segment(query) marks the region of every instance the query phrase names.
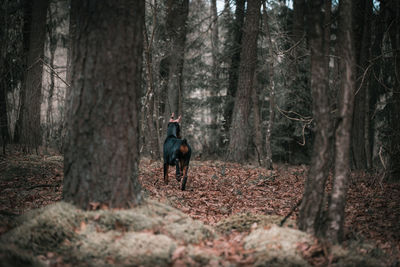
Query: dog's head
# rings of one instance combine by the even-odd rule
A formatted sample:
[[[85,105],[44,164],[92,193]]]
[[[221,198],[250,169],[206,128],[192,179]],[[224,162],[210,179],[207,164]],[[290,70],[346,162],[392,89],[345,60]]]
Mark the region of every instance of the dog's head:
[[[167,131],[167,137],[172,136],[173,136],[180,139],[181,138],[180,133],[180,126],[179,124],[181,120],[181,116],[177,117],[179,118],[175,120],[174,117],[174,113],[172,113],[172,114],[169,121]]]

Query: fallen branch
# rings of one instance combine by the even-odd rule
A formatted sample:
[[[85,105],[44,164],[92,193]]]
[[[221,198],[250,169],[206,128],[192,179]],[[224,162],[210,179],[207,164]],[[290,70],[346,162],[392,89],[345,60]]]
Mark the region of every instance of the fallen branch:
[[[297,203],[291,210],[282,220],[280,223],[280,226],[284,226],[283,225],[286,221],[292,214],[300,205],[302,201],[303,198],[301,198]]]
[[[28,188],[27,189],[27,190],[31,190],[36,188],[47,187],[56,187],[61,185],[58,183],[56,184],[42,184],[34,185]]]

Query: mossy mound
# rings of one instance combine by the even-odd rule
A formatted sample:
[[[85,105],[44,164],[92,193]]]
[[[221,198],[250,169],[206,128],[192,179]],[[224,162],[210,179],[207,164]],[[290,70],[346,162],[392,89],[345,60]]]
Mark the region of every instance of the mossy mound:
[[[23,267],[39,267],[43,265],[33,256],[19,249],[14,246],[10,245],[0,245],[0,266],[3,267],[16,267],[14,266]]]
[[[303,258],[301,254],[297,249],[298,242],[304,243],[304,242],[312,244],[313,240],[312,237],[305,233],[298,230],[284,227],[279,227],[275,225],[271,225],[268,229],[257,229],[251,232],[244,240],[244,249],[255,250],[254,256],[256,261],[254,266],[310,266]]]
[[[104,265],[111,264],[126,265],[161,266],[171,264],[172,260],[172,254],[178,244],[190,244],[197,243],[203,240],[215,237],[213,229],[200,222],[193,220],[183,213],[169,206],[153,201],[146,201],[142,206],[128,210],[115,210],[83,211],[70,204],[62,202],[29,212],[19,217],[16,221],[16,227],[2,236],[0,240],[0,244],[13,246],[19,252],[14,255],[24,255],[28,258],[32,256],[44,255],[48,252],[53,252],[62,257],[65,262],[76,263],[88,262],[92,265]]]
[[[226,233],[230,232],[234,230],[241,232],[250,231],[251,227],[256,223],[258,227],[262,227],[273,224],[278,224],[282,221],[283,217],[276,215],[266,215],[247,213],[237,213],[217,223],[215,227],[218,231],[222,233]],[[295,227],[295,222],[289,218],[285,223],[285,226],[291,227]]]
[[[331,247],[330,253],[332,254],[332,266],[350,267],[354,266],[377,267],[384,266],[388,266],[387,259],[384,252],[379,249],[371,243],[363,242],[362,243],[356,242],[350,242],[346,248],[339,246],[335,246]]]
[[[61,202],[56,204],[50,205],[45,208],[29,212],[17,219],[16,223],[17,227],[5,234],[1,239],[1,244],[12,244],[18,249],[31,251],[35,254],[42,254],[48,251],[62,252],[63,246],[60,244],[65,240],[75,240],[78,238],[76,233],[74,230],[84,218],[84,213],[67,203]]]

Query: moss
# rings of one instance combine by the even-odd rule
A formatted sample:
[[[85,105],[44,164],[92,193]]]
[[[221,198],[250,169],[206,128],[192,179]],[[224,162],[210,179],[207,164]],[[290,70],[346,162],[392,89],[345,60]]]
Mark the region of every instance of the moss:
[[[176,247],[176,243],[170,238],[164,235],[156,235],[149,233],[138,233],[132,232],[122,233],[115,231],[110,231],[105,233],[90,234],[75,244],[75,246],[70,256],[72,261],[75,260],[79,262],[89,262],[93,265],[117,264],[135,266],[143,265],[146,266],[167,266],[171,264],[172,254]]]
[[[43,266],[34,256],[21,250],[14,246],[10,245],[0,245],[0,266],[3,267],[16,267],[14,266],[23,267],[38,267]]]
[[[247,249],[254,250],[254,256],[256,261],[255,266],[308,266],[308,263],[303,258],[297,248],[297,244],[300,242],[312,243],[312,238],[307,234],[298,230],[271,225],[270,229],[257,229],[251,232],[244,240],[244,248]]]
[[[38,211],[34,211],[27,214],[18,219],[19,226],[6,233],[0,241],[4,244],[12,244],[21,249],[26,249],[31,251],[35,254],[39,254],[59,248],[61,243],[66,239],[71,240],[76,238],[75,228],[83,218],[82,213],[72,205],[62,202],[54,204]]]
[[[231,216],[221,221],[216,224],[216,228],[219,232],[226,233],[230,232],[234,230],[241,232],[249,231],[254,223],[256,223],[258,227],[262,227],[273,224],[280,224],[283,217],[275,215],[266,215],[247,213],[239,213]],[[294,227],[295,223],[292,219],[288,219],[285,224],[285,226]]]

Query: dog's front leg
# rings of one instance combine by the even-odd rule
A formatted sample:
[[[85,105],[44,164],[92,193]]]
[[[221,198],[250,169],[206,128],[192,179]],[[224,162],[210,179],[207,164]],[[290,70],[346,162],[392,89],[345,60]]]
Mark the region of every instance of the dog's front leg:
[[[164,163],[164,183],[167,184],[168,184],[168,173],[169,165],[166,163]]]
[[[179,159],[177,159],[175,160],[176,166],[176,178],[179,183],[181,179],[181,176],[179,164]]]

